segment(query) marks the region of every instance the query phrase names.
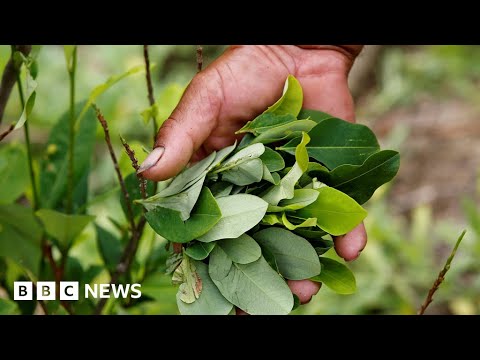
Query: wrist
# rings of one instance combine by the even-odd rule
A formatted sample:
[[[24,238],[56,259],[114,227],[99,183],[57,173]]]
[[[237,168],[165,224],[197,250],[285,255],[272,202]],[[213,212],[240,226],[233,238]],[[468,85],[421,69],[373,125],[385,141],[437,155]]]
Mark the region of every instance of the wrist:
[[[296,45],[299,47],[304,49],[321,50],[332,50],[337,51],[348,57],[352,62],[359,55],[362,50],[364,46],[365,45]]]

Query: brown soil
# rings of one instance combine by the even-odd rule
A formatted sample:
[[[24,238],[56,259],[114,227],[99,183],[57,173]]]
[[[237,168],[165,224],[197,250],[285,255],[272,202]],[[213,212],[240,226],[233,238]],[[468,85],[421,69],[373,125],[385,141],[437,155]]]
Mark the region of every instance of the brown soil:
[[[463,217],[460,206],[460,200],[464,197],[475,197],[480,167],[480,109],[467,102],[458,99],[438,100],[424,99],[411,106],[393,110],[379,117],[373,125],[374,132],[381,138],[387,136],[397,123],[404,123],[409,126],[410,132],[401,149],[402,157],[400,171],[390,194],[393,207],[399,212],[406,212],[422,204],[428,204],[432,205],[435,217]]]

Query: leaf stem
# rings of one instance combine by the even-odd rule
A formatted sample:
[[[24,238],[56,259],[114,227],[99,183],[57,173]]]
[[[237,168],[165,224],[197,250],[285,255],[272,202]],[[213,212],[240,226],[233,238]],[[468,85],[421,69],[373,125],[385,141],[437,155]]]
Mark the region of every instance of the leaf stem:
[[[197,69],[197,73],[201,72],[202,71],[203,61],[203,48],[201,45],[197,45],[196,52]]]
[[[39,206],[38,194],[37,192],[35,175],[33,167],[33,159],[30,139],[29,132],[29,125],[27,120],[24,125],[24,132],[27,151],[28,164],[29,168],[29,172],[32,189],[33,197],[33,209],[37,210]],[[21,105],[23,110],[25,106],[25,102],[22,83],[20,75],[20,69],[17,69],[16,75],[16,79],[19,95]]]
[[[417,315],[423,315],[428,306],[433,302],[433,296],[440,286],[444,280],[446,274],[450,268],[452,260],[455,256],[457,250],[466,233],[466,230],[464,230],[459,237],[449,257],[446,262],[444,268],[440,272],[437,277],[437,278],[429,291],[425,300],[418,312]]]
[[[69,73],[70,112],[69,127],[69,134],[68,165],[68,177],[67,198],[66,211],[69,215],[73,212],[74,170],[74,158],[75,136],[75,80],[77,61],[77,46],[75,46],[72,55],[71,60],[71,64],[67,64],[67,68]]]
[[[121,141],[128,156],[131,162],[132,166],[136,172],[138,171],[140,167],[134,151],[122,136],[120,136]],[[146,199],[146,180],[144,179],[142,174],[136,174],[139,184],[140,191],[143,199]]]
[[[2,133],[0,133],[0,141],[1,141],[12,132],[13,132],[14,128],[15,128],[15,124],[11,124],[7,129],[7,130]]]
[[[150,106],[153,106],[155,103],[154,93],[152,79],[151,77],[150,64],[148,45],[144,45],[143,47],[143,51],[144,59],[146,70],[146,79],[148,95],[148,98]],[[152,114],[153,134],[153,139],[154,143],[155,143],[157,131],[158,131],[158,126],[157,119]]]

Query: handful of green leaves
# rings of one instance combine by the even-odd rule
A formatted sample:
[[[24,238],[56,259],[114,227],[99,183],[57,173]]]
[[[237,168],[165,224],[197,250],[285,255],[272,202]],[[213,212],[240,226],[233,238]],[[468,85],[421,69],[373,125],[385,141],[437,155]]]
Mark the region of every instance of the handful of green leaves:
[[[167,261],[167,273],[173,273],[172,282],[179,285],[177,303],[181,314],[230,314],[234,305],[250,314],[289,314],[298,303],[298,298],[290,291],[285,279],[299,280],[306,279],[321,282],[338,293],[347,294],[355,291],[355,277],[344,264],[322,256],[333,244],[331,236],[343,235],[359,225],[368,213],[360,206],[369,199],[377,188],[394,177],[399,167],[399,153],[389,150],[380,151],[376,137],[368,127],[350,123],[321,112],[302,109],[303,93],[300,84],[293,76],[288,76],[281,99],[237,132],[246,134],[240,142],[213,153],[171,179],[159,183],[159,192],[146,200],[138,200],[148,211],[145,216],[151,227],[168,241],[182,244],[181,252],[173,252]]]

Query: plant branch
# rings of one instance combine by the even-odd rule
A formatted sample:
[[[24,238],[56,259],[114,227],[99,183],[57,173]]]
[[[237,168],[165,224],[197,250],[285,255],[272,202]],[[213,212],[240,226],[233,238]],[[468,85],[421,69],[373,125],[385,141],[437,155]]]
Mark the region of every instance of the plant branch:
[[[148,95],[148,98],[150,106],[154,106],[155,102],[153,86],[151,75],[149,54],[148,45],[144,45],[143,47],[143,51],[144,59],[146,70],[146,79]],[[156,134],[158,130],[158,124],[156,119],[154,115],[152,115],[153,125],[153,133],[154,141],[155,143]]]
[[[37,300],[38,303],[42,309],[45,315],[49,315],[48,309],[44,301],[45,300]],[[32,285],[35,291],[36,294],[37,292],[37,290],[35,282],[32,281]]]
[[[13,57],[14,51],[19,51],[27,57],[31,50],[31,45],[13,45],[12,48],[12,53],[10,58],[5,67],[3,72],[2,77],[0,84],[0,124],[3,118],[4,112],[13,88],[17,79],[16,75],[18,70],[15,65]]]
[[[0,134],[0,141],[1,141],[13,131],[15,127],[15,124],[11,124],[7,130]]]
[[[126,187],[124,179],[121,173],[115,153],[112,145],[107,122],[100,111],[93,103],[92,106],[96,112],[97,118],[102,126],[105,136],[105,140],[107,144],[112,161],[114,166],[127,208],[127,216],[130,223],[131,231],[135,233],[135,223],[133,210],[131,205],[130,198],[128,191]]]
[[[440,286],[444,280],[446,274],[450,268],[452,260],[455,256],[457,250],[466,233],[466,230],[464,230],[459,237],[449,257],[446,262],[444,268],[440,272],[437,277],[433,285],[429,291],[427,296],[424,302],[419,310],[417,314],[419,315],[423,315],[425,311],[430,304],[433,300],[433,296]]]
[[[135,156],[135,152],[129,145],[121,135],[120,137],[121,141],[129,158],[130,158],[132,165],[132,166],[136,172],[139,170],[140,166],[139,166],[137,158]],[[142,197],[144,200],[146,197],[146,181],[143,177],[142,174],[136,174],[137,177],[139,182],[139,186]]]
[[[196,52],[197,71],[197,73],[201,71],[202,70],[203,62],[203,48],[201,45],[197,45]]]
[[[112,285],[117,284],[119,279],[121,275],[125,274],[129,269],[138,247],[140,236],[143,231],[146,221],[146,217],[141,217],[138,225],[136,229],[132,232],[132,236],[124,251],[120,260],[116,267],[114,272],[111,277],[110,284]],[[101,298],[97,304],[97,305],[93,314],[100,315],[107,302],[107,298]]]
[[[69,103],[70,114],[69,125],[69,129],[68,168],[67,202],[66,206],[66,210],[67,214],[71,214],[73,212],[73,208],[74,166],[74,157],[75,135],[74,129],[75,125],[75,78],[77,62],[77,49],[76,45],[73,49],[71,60],[71,64],[67,64],[67,67],[69,75],[70,105]]]
[[[33,209],[37,210],[39,206],[38,192],[37,192],[35,175],[33,167],[33,158],[30,139],[29,132],[29,124],[27,120],[23,125],[24,130],[25,140],[27,150],[27,154],[29,170],[30,179],[32,188],[33,198]],[[20,67],[16,71],[16,80],[19,93],[19,96],[22,108],[23,110],[25,107],[25,100],[23,92],[23,88],[21,79],[20,74]],[[13,56],[13,52],[15,48],[12,45],[12,58]]]
[[[127,208],[128,217],[131,229],[131,237],[113,274],[112,273],[110,284],[116,284],[118,281],[121,275],[125,274],[129,269],[137,250],[141,234],[143,231],[146,221],[144,217],[140,218],[138,225],[135,224],[134,214],[132,209],[132,205],[130,199],[125,183],[120,171],[117,159],[113,150],[108,128],[108,124],[99,110],[95,105],[92,105],[96,111],[97,117],[103,128],[104,129],[105,137],[109,150],[117,175],[123,194]],[[97,314],[101,314],[107,300],[106,298],[102,298],[97,304],[94,313]]]
[[[46,258],[54,275],[55,280],[56,284],[56,291],[59,295],[60,287],[60,283],[63,278],[65,268],[66,256],[62,253],[62,259],[61,264],[59,267],[53,257],[52,247],[50,243],[49,244],[44,237],[42,240],[42,249],[43,257]],[[70,315],[74,314],[69,304],[65,301],[61,299],[60,304]]]

